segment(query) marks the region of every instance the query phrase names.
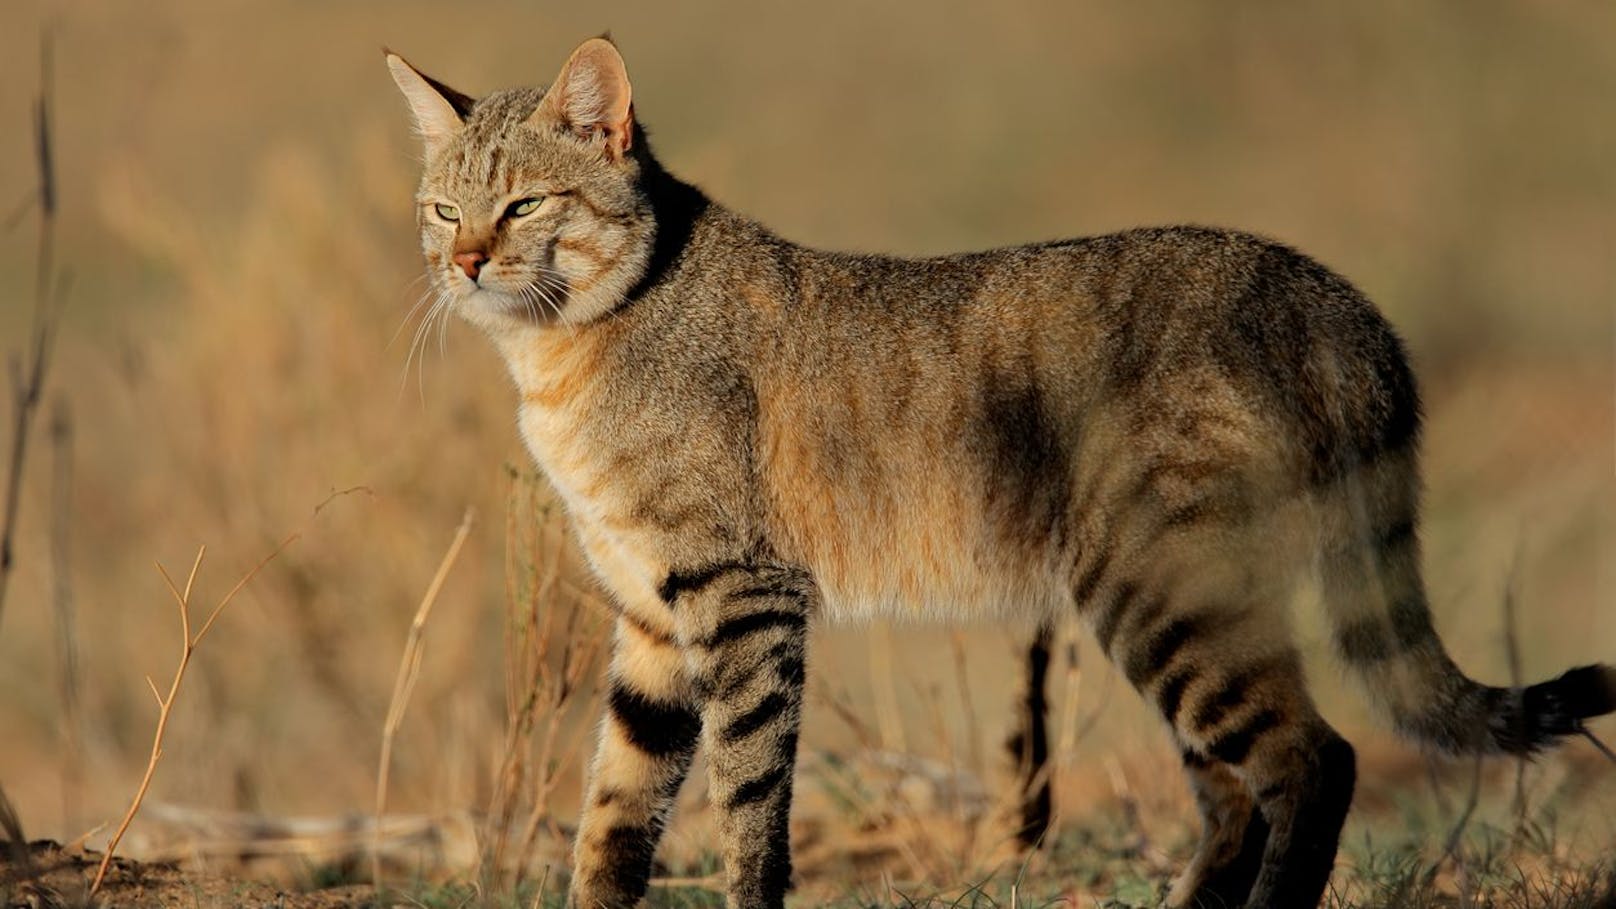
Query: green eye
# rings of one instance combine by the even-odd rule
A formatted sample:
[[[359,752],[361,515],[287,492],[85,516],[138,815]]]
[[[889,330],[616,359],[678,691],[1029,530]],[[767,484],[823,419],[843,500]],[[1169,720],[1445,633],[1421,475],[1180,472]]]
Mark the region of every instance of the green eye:
[[[518,217],[530,214],[536,210],[542,203],[542,198],[527,198],[512,203],[507,209],[507,217]]]
[[[459,220],[461,214],[457,206],[439,203],[435,205],[436,214],[444,220],[453,222]]]

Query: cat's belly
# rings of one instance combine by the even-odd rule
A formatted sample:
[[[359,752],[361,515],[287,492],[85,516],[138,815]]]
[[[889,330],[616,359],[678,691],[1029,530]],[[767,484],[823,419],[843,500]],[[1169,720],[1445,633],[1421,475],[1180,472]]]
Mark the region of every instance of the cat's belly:
[[[780,470],[772,484],[774,519],[782,555],[809,568],[822,593],[826,617],[833,621],[875,619],[966,621],[1049,615],[1071,601],[1066,586],[1056,582],[1061,555],[1050,541],[1016,540],[990,519],[984,489],[937,460],[920,459],[905,476],[879,469],[865,473],[861,482],[830,482],[813,468]],[[791,453],[773,450],[777,466],[792,461]]]
[[[826,619],[833,622],[858,622],[872,620],[893,620],[915,622],[963,622],[1035,619],[1054,614],[1069,596],[1044,578],[1022,572],[971,570],[963,564],[960,570],[939,571],[920,568],[927,563],[898,554],[883,554],[879,564],[849,571],[826,563],[812,567],[821,588]]]

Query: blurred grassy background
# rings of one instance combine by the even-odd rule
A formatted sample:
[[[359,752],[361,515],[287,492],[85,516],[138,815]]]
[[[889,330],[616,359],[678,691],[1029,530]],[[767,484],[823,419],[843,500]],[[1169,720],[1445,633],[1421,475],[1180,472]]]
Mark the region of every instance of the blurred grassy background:
[[[1464,666],[1486,679],[1507,679],[1500,602],[1514,563],[1525,673],[1615,656],[1616,342],[1616,5],[1605,3],[1131,3],[499,4],[8,1],[0,56],[0,204],[23,199],[34,180],[29,120],[42,26],[55,34],[62,258],[75,276],[47,402],[73,419],[72,564],[82,655],[86,777],[65,808],[48,534],[51,463],[42,423],[30,461],[15,579],[0,632],[0,777],[34,835],[73,836],[120,810],[143,766],[153,709],[142,676],[169,673],[179,634],[153,559],[179,572],[205,542],[204,598],[216,596],[332,491],[363,484],[374,493],[337,500],[231,610],[197,658],[152,799],[277,815],[365,811],[391,679],[410,616],[465,505],[482,515],[427,632],[427,662],[396,751],[392,806],[450,812],[487,803],[502,740],[503,463],[524,465],[506,382],[492,349],[458,325],[427,358],[421,392],[403,373],[407,337],[390,342],[420,291],[411,204],[417,149],[377,49],[384,43],[467,93],[548,80],[577,41],[610,28],[628,59],[638,111],[668,167],[791,238],[808,244],[920,254],[1186,221],[1236,226],[1286,239],[1347,275],[1379,302],[1410,340],[1428,399],[1429,567],[1439,625]],[[977,628],[964,633],[962,686],[946,630],[820,632],[814,661],[886,746],[992,769],[1011,698],[1017,630]],[[1184,795],[1165,736],[1084,643],[1078,716],[1098,715],[1061,781],[1064,805],[1112,805],[1122,792],[1188,821]],[[34,244],[26,218],[0,243],[0,347],[19,350],[26,335]],[[1403,778],[1419,776],[1324,666],[1329,713]],[[804,754],[853,749],[859,737],[818,697],[810,707]],[[1616,799],[1608,770],[1583,816],[1609,837]],[[676,829],[671,849],[695,850],[699,817]]]

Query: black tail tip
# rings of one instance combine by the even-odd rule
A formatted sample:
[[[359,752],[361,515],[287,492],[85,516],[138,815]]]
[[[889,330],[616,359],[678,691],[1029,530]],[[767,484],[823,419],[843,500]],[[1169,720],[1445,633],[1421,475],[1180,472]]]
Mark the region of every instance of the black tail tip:
[[[1507,753],[1532,754],[1561,737],[1579,733],[1585,720],[1616,712],[1616,668],[1601,663],[1570,669],[1557,678],[1512,691],[1507,706],[1496,714],[1492,730],[1499,747]]]

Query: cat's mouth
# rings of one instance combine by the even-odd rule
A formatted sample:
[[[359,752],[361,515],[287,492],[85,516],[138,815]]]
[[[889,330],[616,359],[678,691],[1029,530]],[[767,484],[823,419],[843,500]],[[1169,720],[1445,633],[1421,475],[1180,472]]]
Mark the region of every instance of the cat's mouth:
[[[515,320],[526,324],[543,325],[565,320],[561,313],[565,302],[552,293],[544,293],[532,288],[507,287],[502,285],[477,284],[463,288],[457,299],[456,308],[463,317],[474,322],[484,321],[491,317],[501,320]]]

